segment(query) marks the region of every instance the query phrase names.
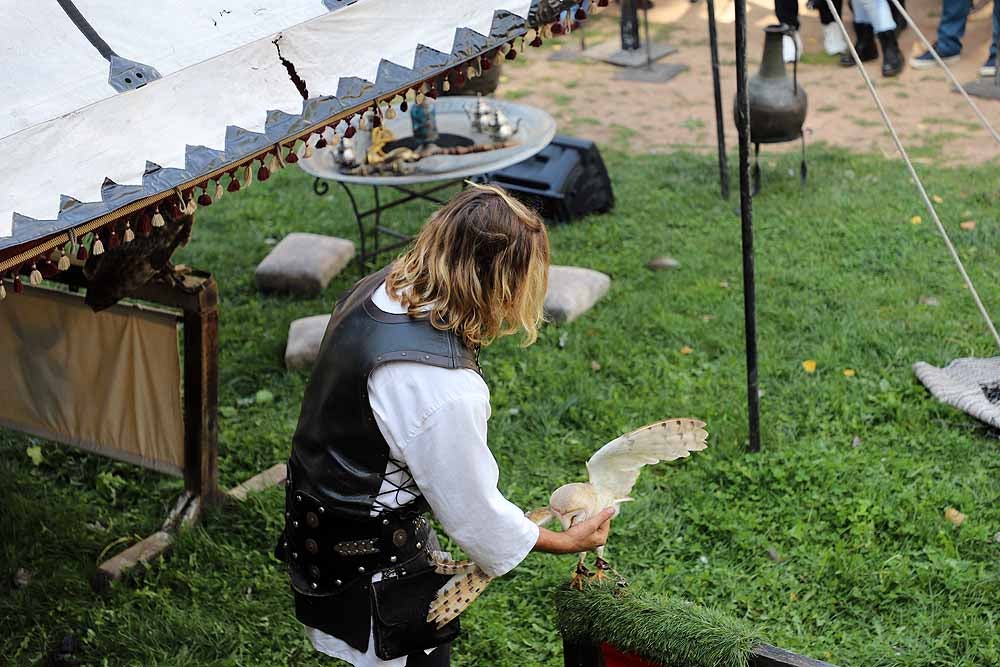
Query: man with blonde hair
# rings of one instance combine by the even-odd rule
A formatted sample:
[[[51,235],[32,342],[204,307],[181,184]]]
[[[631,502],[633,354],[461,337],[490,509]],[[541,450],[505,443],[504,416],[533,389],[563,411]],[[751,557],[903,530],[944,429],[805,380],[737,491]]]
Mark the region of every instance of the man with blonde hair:
[[[449,665],[450,643],[459,632],[458,619],[439,629],[425,621],[430,603],[448,576],[435,573],[430,551],[440,548],[424,514],[430,510],[446,532],[488,575],[499,577],[514,568],[531,550],[559,553],[583,552],[605,543],[611,510],[559,534],[537,526],[498,491],[498,466],[487,445],[487,421],[490,415],[489,391],[478,363],[479,349],[499,337],[523,331],[525,346],[536,340],[547,283],[549,251],[546,229],[539,216],[498,187],[471,185],[432,215],[410,249],[387,269],[360,280],[334,310],[304,400],[288,466],[285,524],[276,552],[288,565],[297,614],[316,650],[358,666],[404,667]]]

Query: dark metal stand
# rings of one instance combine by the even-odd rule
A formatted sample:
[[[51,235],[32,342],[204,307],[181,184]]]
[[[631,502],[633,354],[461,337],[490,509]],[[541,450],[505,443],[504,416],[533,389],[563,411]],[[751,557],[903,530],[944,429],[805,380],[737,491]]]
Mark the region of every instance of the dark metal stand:
[[[966,91],[969,95],[989,99],[1000,99],[1000,68],[998,68],[996,75],[992,77],[980,77],[964,86]]]
[[[758,380],[758,360],[756,324],[752,202],[750,172],[750,119],[747,68],[747,23],[746,0],[735,0],[735,32],[737,87],[736,122],[739,138],[740,211],[741,217],[746,357],[747,371],[747,394],[749,434],[749,450],[756,453],[760,448],[760,414]]]
[[[674,63],[666,64],[655,63],[660,59],[677,51],[676,47],[666,44],[652,44],[649,35],[648,9],[643,9],[643,22],[638,19],[638,0],[622,0],[620,22],[620,49],[612,42],[597,45],[587,50],[584,55],[591,58],[624,68],[616,73],[613,78],[653,83],[666,82],[687,69],[686,65]],[[644,40],[640,38],[640,24],[644,34]]]
[[[717,30],[715,16],[714,0],[707,0],[708,20],[714,95],[717,135],[717,143],[720,185],[721,196],[725,199],[729,199],[730,187],[726,150],[725,133],[721,89]]]
[[[397,206],[419,199],[442,205],[448,201],[431,195],[451,187],[463,185],[464,179],[443,181],[420,191],[410,186],[388,185],[372,185],[374,200],[374,207],[361,211],[353,191],[347,183],[336,181],[347,195],[358,227],[360,251],[356,259],[362,276],[379,268],[376,261],[380,255],[391,252],[405,246],[412,240],[412,236],[382,225],[382,213]],[[324,179],[316,177],[312,188],[317,195],[322,196],[329,192],[329,184]],[[402,193],[402,197],[383,203],[379,188],[387,188]],[[396,240],[386,246],[381,243],[382,234],[390,237]],[[366,225],[365,220],[370,217],[374,218],[373,224]]]

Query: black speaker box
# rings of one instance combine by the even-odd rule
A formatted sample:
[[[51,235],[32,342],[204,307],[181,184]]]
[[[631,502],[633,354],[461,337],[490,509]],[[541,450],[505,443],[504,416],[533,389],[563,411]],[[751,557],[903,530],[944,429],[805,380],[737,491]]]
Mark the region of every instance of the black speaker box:
[[[533,157],[504,169],[484,174],[479,180],[503,187],[524,202],[539,211],[546,220],[553,222],[567,222],[594,212],[607,212],[613,207],[614,197],[609,177],[597,146],[591,141],[560,135]]]

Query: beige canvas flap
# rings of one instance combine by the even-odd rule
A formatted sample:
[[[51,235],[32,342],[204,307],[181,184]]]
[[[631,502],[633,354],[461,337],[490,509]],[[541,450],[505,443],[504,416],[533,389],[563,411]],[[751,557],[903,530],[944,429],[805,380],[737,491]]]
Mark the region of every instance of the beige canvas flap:
[[[161,471],[181,475],[184,461],[184,435],[181,402],[181,376],[176,315],[124,304],[95,314],[79,296],[54,290],[26,287],[23,294],[9,296],[0,307],[0,425]]]

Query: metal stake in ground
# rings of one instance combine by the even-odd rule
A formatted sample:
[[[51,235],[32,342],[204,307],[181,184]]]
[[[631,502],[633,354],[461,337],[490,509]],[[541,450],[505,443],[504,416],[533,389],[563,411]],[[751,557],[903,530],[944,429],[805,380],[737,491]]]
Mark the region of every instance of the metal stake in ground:
[[[746,0],[735,0],[735,29],[737,92],[737,111],[736,116],[739,144],[740,209],[741,216],[745,333],[745,340],[747,371],[747,391],[749,442],[749,451],[755,452],[760,450],[760,426],[758,380],[753,239],[752,206],[749,162],[750,144],[750,124],[747,67],[747,31]]]
[[[714,95],[716,119],[719,175],[721,195],[724,199],[728,199],[730,190],[727,158],[726,153],[724,121],[721,91],[717,28],[715,19],[714,0],[707,0],[708,22]]]

